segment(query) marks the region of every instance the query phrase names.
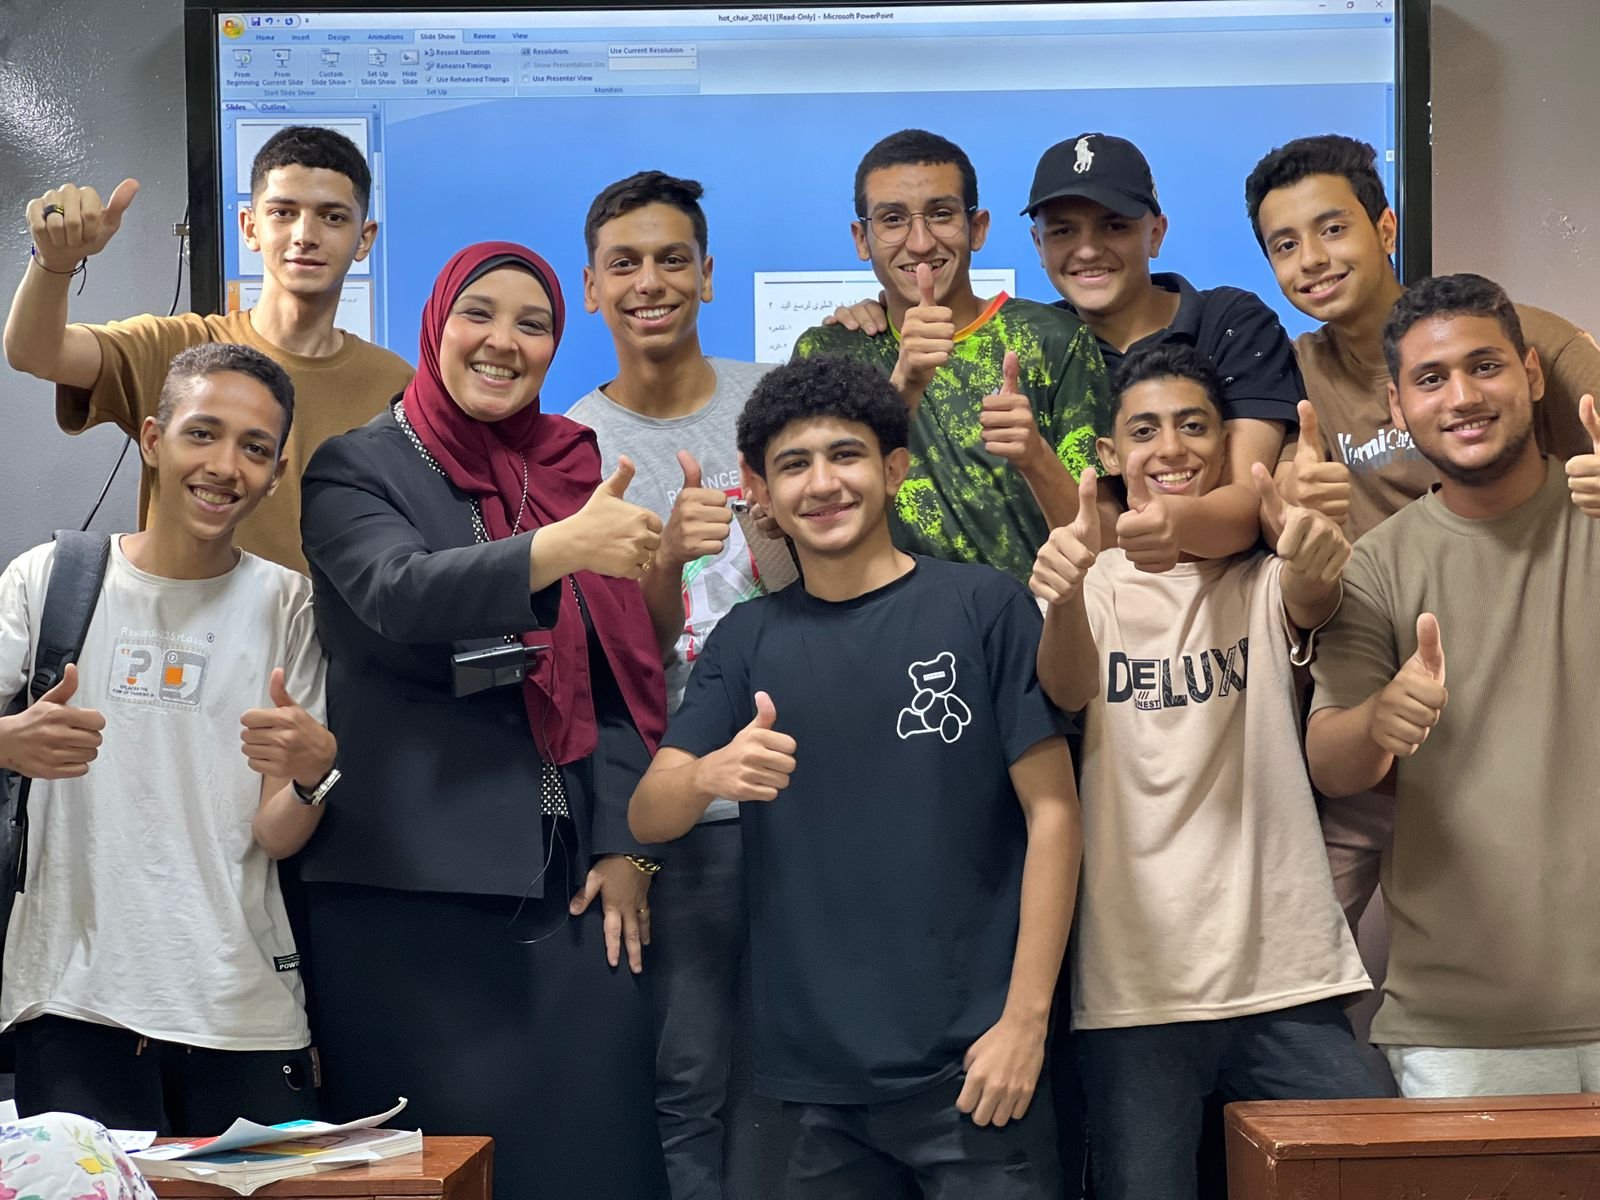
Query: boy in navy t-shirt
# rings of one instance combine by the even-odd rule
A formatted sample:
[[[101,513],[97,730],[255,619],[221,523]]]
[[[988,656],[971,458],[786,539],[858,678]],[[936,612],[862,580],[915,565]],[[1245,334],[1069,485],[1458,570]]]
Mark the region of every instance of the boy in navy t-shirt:
[[[794,541],[805,584],[736,606],[711,634],[661,751],[632,799],[631,826],[665,842],[686,832],[716,795],[742,802],[751,919],[757,1090],[800,1106],[787,1195],[800,1198],[978,1195],[995,1199],[1056,1197],[1061,1184],[1048,1099],[1037,1096],[1052,997],[1072,914],[1081,842],[1071,764],[1056,711],[1041,692],[1034,667],[1042,619],[1026,590],[996,569],[903,554],[891,542],[886,511],[908,467],[906,408],[882,374],[866,364],[823,358],[778,367],[758,384],[738,424],[739,445],[755,496]]]

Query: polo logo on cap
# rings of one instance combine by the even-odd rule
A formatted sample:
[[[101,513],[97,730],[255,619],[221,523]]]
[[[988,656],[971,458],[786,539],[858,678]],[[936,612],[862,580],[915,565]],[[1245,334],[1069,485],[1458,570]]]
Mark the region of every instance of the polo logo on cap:
[[[1074,168],[1074,173],[1083,174],[1090,170],[1095,156],[1093,151],[1089,146],[1089,136],[1085,135],[1078,140],[1074,146],[1076,157]]]

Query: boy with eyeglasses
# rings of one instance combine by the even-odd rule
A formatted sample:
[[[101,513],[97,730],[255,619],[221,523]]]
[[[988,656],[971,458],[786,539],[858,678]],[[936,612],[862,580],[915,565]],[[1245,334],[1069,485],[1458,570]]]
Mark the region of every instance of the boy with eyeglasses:
[[[858,257],[870,263],[883,288],[892,336],[877,337],[836,324],[809,329],[796,344],[795,359],[840,355],[869,362],[887,373],[911,411],[909,471],[890,511],[894,541],[903,550],[959,561],[986,562],[1026,582],[1035,552],[1053,526],[1071,521],[1078,507],[1075,477],[1094,462],[1094,437],[1109,425],[1108,380],[1094,337],[1073,314],[1001,293],[986,300],[974,293],[970,261],[987,236],[990,214],[979,206],[976,173],[966,153],[943,137],[914,128],[889,135],[870,149],[857,168],[852,232]]]

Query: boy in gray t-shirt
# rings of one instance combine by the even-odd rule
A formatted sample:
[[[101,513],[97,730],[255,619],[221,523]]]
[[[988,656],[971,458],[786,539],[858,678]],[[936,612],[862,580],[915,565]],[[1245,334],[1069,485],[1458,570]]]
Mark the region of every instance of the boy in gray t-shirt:
[[[748,395],[770,365],[706,357],[715,379],[713,395],[698,408],[681,416],[659,417],[627,408],[596,387],[567,412],[571,418],[597,431],[605,473],[614,470],[619,456],[625,452],[636,464],[628,499],[652,510],[669,523],[680,495],[697,506],[727,509],[727,500],[742,498],[738,453],[733,442],[734,425]],[[681,573],[681,632],[665,653],[669,713],[677,709],[694,662],[714,626],[735,603],[762,593],[757,565],[738,521],[730,521],[720,550],[683,563],[674,559],[686,542],[667,534],[655,559],[655,571]],[[707,814],[714,819],[737,815],[732,802],[717,802],[727,810]]]
[[[585,308],[602,316],[613,336],[618,362],[616,377],[580,398],[567,415],[594,428],[607,472],[626,454],[637,466],[628,498],[657,512],[666,523],[661,546],[642,582],[666,666],[669,711],[676,711],[693,665],[713,627],[734,605],[763,591],[756,555],[769,547],[750,547],[729,503],[743,496],[734,427],[747,398],[769,366],[704,356],[697,331],[698,306],[713,297],[700,184],[650,171],[616,182],[598,195],[586,219]],[[734,1165],[778,1160],[782,1151],[751,1146],[725,1149],[724,1140],[777,1134],[776,1113],[744,1113],[753,1101],[747,1064],[738,1078],[730,1075],[733,1029],[751,1020],[738,1001],[749,950],[742,851],[736,804],[718,799],[695,828],[668,848],[666,864],[651,888],[655,935],[650,953],[656,1010],[658,1122],[673,1194],[706,1200],[760,1194],[756,1178],[740,1178]]]

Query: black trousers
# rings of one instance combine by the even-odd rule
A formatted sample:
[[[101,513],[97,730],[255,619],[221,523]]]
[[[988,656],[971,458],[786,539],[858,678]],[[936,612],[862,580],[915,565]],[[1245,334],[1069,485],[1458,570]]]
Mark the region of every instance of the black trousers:
[[[785,1111],[795,1116],[800,1130],[791,1151],[785,1197],[791,1200],[1061,1200],[1062,1186],[1048,1082],[1043,1078],[1026,1115],[1003,1126],[977,1126],[954,1106],[966,1079],[960,1074],[938,1086],[905,1098],[870,1104],[785,1104]]]
[[[567,916],[567,902],[583,880],[565,875],[559,853],[545,880],[546,899],[529,901],[513,925],[517,898],[405,892],[346,884],[308,883],[313,1025],[325,1067],[325,1106],[337,1121],[381,1110],[403,1095],[411,1102],[397,1124],[420,1127],[429,1134],[493,1136],[496,1200],[657,1200],[668,1195],[654,1106],[654,1044],[646,975],[606,963],[600,903],[579,919]]]
[[[212,1136],[221,1133],[240,1116],[265,1124],[318,1117],[315,1052],[311,1048],[277,1051],[225,1051],[147,1039],[125,1029],[46,1015],[17,1024],[16,1100],[21,1117],[56,1111],[78,1113],[113,1129],[154,1130],[163,1135]]]

